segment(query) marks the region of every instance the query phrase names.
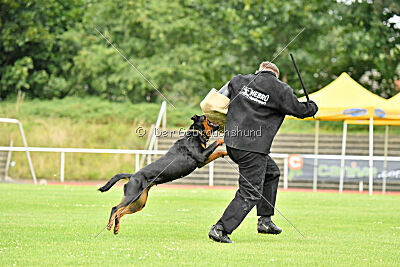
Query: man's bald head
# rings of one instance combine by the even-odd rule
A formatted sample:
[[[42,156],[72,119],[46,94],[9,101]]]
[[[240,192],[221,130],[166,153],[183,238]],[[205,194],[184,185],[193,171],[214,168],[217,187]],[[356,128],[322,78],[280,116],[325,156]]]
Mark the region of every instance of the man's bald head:
[[[273,63],[268,61],[265,61],[260,64],[258,71],[256,71],[256,74],[262,71],[271,71],[275,73],[278,79],[279,77],[279,70],[277,66]]]

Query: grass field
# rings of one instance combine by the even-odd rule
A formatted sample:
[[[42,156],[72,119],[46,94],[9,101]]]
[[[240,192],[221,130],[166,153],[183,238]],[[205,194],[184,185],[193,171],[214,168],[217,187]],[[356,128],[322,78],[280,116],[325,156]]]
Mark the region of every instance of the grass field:
[[[110,192],[102,194],[97,192],[93,186],[74,186],[10,184],[0,184],[0,265],[7,265],[42,266],[65,265],[139,265],[244,265],[248,266],[285,265],[317,265],[322,266],[345,265],[349,266],[362,265],[373,265],[398,266],[400,261],[399,243],[400,237],[400,196],[390,195],[378,195],[371,197],[367,195],[350,194],[291,192],[280,192],[278,196],[278,208],[305,234],[306,238],[301,238],[279,215],[275,216],[275,222],[285,230],[280,236],[261,235],[256,233],[256,216],[254,209],[231,237],[235,244],[221,244],[210,241],[207,236],[209,228],[219,217],[234,194],[233,190],[177,189],[157,187],[151,190],[149,200],[145,209],[139,213],[123,217],[119,236],[115,236],[106,230],[97,239],[93,238],[105,225],[111,207],[120,202],[122,187],[113,188]]]

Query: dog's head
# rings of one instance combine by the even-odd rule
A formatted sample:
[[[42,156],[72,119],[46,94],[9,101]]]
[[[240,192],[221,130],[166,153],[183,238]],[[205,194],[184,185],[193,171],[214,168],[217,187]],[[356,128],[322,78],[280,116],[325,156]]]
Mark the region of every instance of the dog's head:
[[[212,132],[219,130],[220,125],[210,122],[205,115],[197,116],[199,115],[194,115],[191,119],[194,121],[192,125],[193,126],[198,126],[195,128],[199,128],[208,136],[210,136]]]

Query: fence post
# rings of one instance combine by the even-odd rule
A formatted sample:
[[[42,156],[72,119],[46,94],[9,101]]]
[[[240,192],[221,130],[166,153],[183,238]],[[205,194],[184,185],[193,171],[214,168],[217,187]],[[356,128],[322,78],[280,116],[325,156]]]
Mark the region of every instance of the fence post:
[[[61,152],[60,167],[60,180],[63,184],[64,180],[64,176],[65,164],[65,152]]]
[[[373,140],[374,142],[373,138],[374,128],[373,119],[371,116],[369,126],[369,195],[372,195],[373,193]]]
[[[149,145],[148,150],[153,150],[154,144],[156,140],[157,136],[157,131],[159,130],[161,122],[162,122],[162,118],[165,112],[166,108],[166,101],[163,101],[161,106],[157,120],[155,125],[155,129],[153,133],[149,133],[152,134]]]
[[[385,128],[385,133],[384,150],[384,158],[383,173],[382,190],[382,194],[384,194],[386,193],[386,189],[387,171],[387,162],[388,148],[389,130],[389,125],[386,125]]]
[[[29,148],[27,143],[22,125],[22,124],[19,120],[6,118],[0,118],[0,122],[11,123],[13,123],[18,124],[20,132],[24,145],[27,157],[28,162],[32,176],[35,185],[36,183],[37,185],[37,181],[33,166],[30,155]],[[9,150],[4,150],[7,151],[11,151]]]
[[[138,172],[140,168],[140,163],[139,154],[135,154],[135,172]]]
[[[339,193],[341,193],[343,192],[343,188],[345,171],[345,155],[346,147],[347,129],[347,122],[345,121],[344,120],[343,129],[342,145],[341,160],[340,176],[339,183]]]
[[[8,174],[9,166],[11,161],[11,157],[12,151],[10,150],[9,149],[6,162],[5,171],[5,178],[4,176],[5,180],[8,176]],[[10,144],[10,148],[13,147],[13,140],[11,140]]]
[[[319,143],[319,120],[316,120],[315,129],[314,155],[313,177],[313,192],[316,192],[317,190],[318,171],[318,165]]]
[[[166,121],[167,117],[166,119],[167,113],[166,115],[167,111],[167,108],[165,107],[164,113],[162,119],[162,130],[165,131],[166,131]]]
[[[147,157],[147,165],[151,164],[152,160],[151,158],[152,154],[148,154]]]
[[[288,155],[286,155],[284,159],[284,189],[288,189]]]
[[[29,148],[28,150],[28,145],[26,139],[22,125],[20,121],[17,121],[18,125],[19,125],[20,131],[23,141],[24,145],[26,149],[26,153],[28,161],[29,166],[31,171],[31,174],[33,178],[34,184],[37,184],[36,174],[35,174],[32,162],[30,155]]]
[[[213,161],[209,163],[209,186],[213,186],[214,184],[214,161]]]

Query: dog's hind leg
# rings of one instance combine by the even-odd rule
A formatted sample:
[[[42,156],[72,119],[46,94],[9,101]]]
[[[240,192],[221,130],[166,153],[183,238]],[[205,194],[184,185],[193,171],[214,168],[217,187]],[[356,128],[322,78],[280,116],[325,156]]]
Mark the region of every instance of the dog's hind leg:
[[[120,226],[120,223],[121,217],[127,214],[131,214],[139,211],[143,209],[144,208],[147,201],[148,196],[148,192],[150,188],[152,185],[151,185],[145,189],[137,200],[132,202],[127,206],[119,212],[117,214],[115,217],[115,221],[114,234],[118,234]]]
[[[107,226],[107,230],[111,230],[112,227],[115,219],[117,215],[123,211],[124,207],[127,207],[133,199],[129,196],[136,192],[139,193],[140,185],[141,184],[139,181],[131,179],[128,183],[124,185],[124,196],[121,202],[117,205],[112,208],[111,211],[110,217]]]
[[[111,230],[112,226],[113,226],[113,222],[115,217],[118,213],[117,212],[121,207],[121,206],[125,199],[125,195],[121,201],[122,202],[112,208],[111,211],[110,217],[107,225],[107,229],[110,230]]]
[[[139,197],[140,192],[142,187],[142,181],[137,177],[132,179],[131,178],[129,182],[128,183],[124,185],[124,196],[120,204],[117,205],[112,208],[109,220],[107,226],[107,230],[111,230],[112,227],[116,218],[116,216],[123,212],[130,203],[135,200],[135,198]]]

